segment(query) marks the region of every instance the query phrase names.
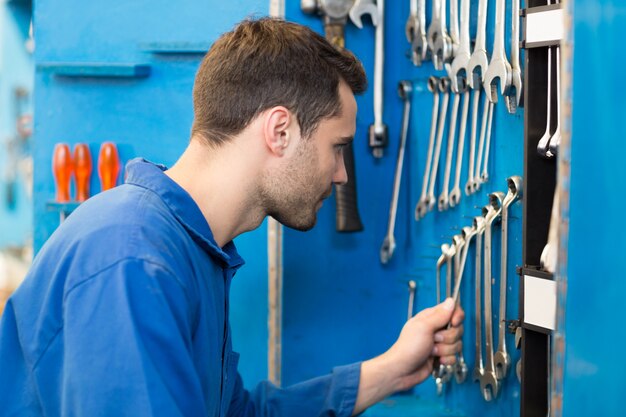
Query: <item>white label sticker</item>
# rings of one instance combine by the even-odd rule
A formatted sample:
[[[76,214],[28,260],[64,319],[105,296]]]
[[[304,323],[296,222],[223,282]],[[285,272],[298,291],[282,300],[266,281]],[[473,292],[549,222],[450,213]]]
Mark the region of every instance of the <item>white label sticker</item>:
[[[546,42],[561,41],[564,37],[563,9],[558,9],[544,12],[528,13],[526,19],[526,43]]]
[[[524,322],[530,324],[555,331],[556,313],[556,301],[557,289],[555,281],[526,275],[524,278]]]

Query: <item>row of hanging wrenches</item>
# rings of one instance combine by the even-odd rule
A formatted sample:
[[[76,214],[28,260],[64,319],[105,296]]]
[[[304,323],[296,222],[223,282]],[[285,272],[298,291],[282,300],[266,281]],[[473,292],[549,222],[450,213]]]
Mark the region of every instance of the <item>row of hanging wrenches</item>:
[[[490,401],[498,396],[501,386],[501,381],[505,379],[511,366],[511,361],[506,344],[506,314],[508,282],[507,278],[508,266],[508,210],[511,205],[522,198],[523,186],[521,177],[513,176],[507,179],[508,193],[496,192],[489,194],[489,202],[482,210],[482,215],[474,217],[472,226],[463,227],[460,234],[453,236],[452,243],[441,245],[441,256],[437,259],[436,272],[436,292],[437,302],[441,302],[441,270],[446,265],[446,297],[451,297],[460,304],[461,285],[470,246],[475,236],[475,306],[476,324],[475,362],[471,378],[480,384],[480,391],[485,401]],[[500,270],[500,287],[497,349],[494,352],[492,313],[492,294],[491,290],[494,280],[492,264],[492,247],[493,225],[499,222],[502,228]],[[433,373],[438,395],[443,393],[444,385],[454,377],[458,384],[465,382],[468,370],[461,350],[454,366],[440,364],[434,367]],[[486,354],[483,359],[483,320],[485,332],[484,346]],[[452,275],[454,271],[455,282],[452,288]],[[481,290],[484,286],[484,298]]]

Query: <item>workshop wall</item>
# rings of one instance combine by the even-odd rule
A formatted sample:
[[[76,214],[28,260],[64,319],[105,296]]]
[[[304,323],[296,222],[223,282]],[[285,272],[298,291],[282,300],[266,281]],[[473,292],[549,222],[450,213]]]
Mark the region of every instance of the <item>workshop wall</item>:
[[[384,122],[389,126],[389,144],[382,159],[375,159],[368,147],[368,127],[373,121],[374,30],[368,16],[361,31],[349,22],[346,28],[346,46],[363,61],[370,83],[368,91],[358,98],[357,130],[354,145],[359,208],[365,229],[360,233],[342,234],[335,231],[335,205],[333,200],[326,201],[319,213],[317,226],[310,232],[284,231],[284,281],[283,380],[285,385],[329,371],[335,365],[368,359],[385,351],[396,339],[407,317],[408,280],[417,281],[416,312],[435,303],[435,267],[441,244],[446,243],[465,226],[471,226],[472,219],[487,202],[488,192],[507,191],[507,176],[523,174],[523,108],[512,114],[508,114],[501,97],[494,110],[489,166],[490,179],[478,192],[468,197],[463,194],[459,205],[444,212],[435,209],[417,223],[414,217],[415,206],[420,196],[429,137],[433,96],[425,87],[429,75],[445,76],[445,71],[435,71],[431,61],[415,68],[407,57],[409,47],[404,30],[409,11],[409,2],[388,2],[385,6]],[[367,411],[369,416],[448,415],[519,416],[520,387],[513,368],[504,382],[500,396],[490,403],[483,401],[478,384],[470,380],[474,362],[474,249],[469,252],[462,292],[462,302],[467,315],[464,354],[470,374],[464,383],[449,382],[442,396],[436,396],[434,380],[430,378],[412,392]],[[395,231],[397,247],[389,264],[381,264],[379,254],[386,232],[400,136],[403,103],[396,92],[399,80],[411,80],[414,86],[409,130]],[[507,318],[518,318],[518,277],[514,268],[521,264],[522,203],[517,202],[509,209],[508,293]],[[493,301],[494,345],[497,341],[500,229],[494,226],[494,270]],[[303,22],[323,34],[321,18],[301,13],[298,2],[287,2],[287,19]],[[439,195],[444,172],[447,135],[447,128],[442,147],[435,195]],[[494,1],[490,1],[487,25],[487,50],[491,51],[494,22]],[[462,190],[467,180],[470,124],[468,120],[461,184]],[[475,38],[477,1],[471,1],[470,34]],[[512,335],[507,335],[507,341],[514,365],[519,357]],[[510,7],[507,1],[506,22],[506,49],[510,44]],[[430,2],[426,2],[427,22],[430,23]]]
[[[0,250],[7,247],[20,248],[29,244],[32,237],[33,224],[32,219],[32,204],[30,187],[32,182],[32,163],[30,159],[31,139],[27,133],[17,129],[17,118],[32,114],[32,102],[31,98],[33,82],[34,66],[32,55],[27,49],[28,32],[31,13],[30,1],[18,1],[0,2],[0,231]]]
[[[72,150],[76,143],[86,143],[90,147],[94,168],[90,183],[92,195],[101,191],[96,168],[99,149],[102,143],[107,141],[116,143],[122,164],[137,156],[168,165],[172,165],[187,145],[193,115],[191,95],[194,77],[203,55],[216,38],[246,16],[267,14],[268,2],[255,0],[238,0],[229,2],[186,0],[173,3],[144,1],[128,1],[87,2],[74,0],[36,2],[35,11],[36,66],[35,85],[35,113],[37,117],[35,128],[35,249],[39,249],[59,225],[59,208],[71,210],[72,205],[56,206],[49,204],[55,197],[55,185],[52,173],[52,157],[55,143],[67,142]],[[240,370],[248,387],[267,377],[267,299],[257,294],[267,294],[266,224],[257,230],[240,237],[236,242],[247,263],[233,281],[231,311],[234,348],[241,353]],[[123,169],[117,181],[122,183]]]

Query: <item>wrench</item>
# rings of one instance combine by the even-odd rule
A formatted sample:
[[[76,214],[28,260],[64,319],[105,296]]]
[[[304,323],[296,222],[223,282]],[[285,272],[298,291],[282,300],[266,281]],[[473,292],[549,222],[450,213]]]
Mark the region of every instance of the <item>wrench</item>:
[[[559,147],[561,138],[560,129],[561,110],[560,99],[560,47],[555,47],[556,53],[556,86],[557,124],[556,129],[553,135],[550,140],[549,145],[549,149],[552,154],[556,155]]]
[[[438,200],[438,211],[444,211],[448,209],[448,197],[451,171],[452,155],[454,150],[456,129],[457,123],[458,109],[461,95],[457,91],[454,96],[452,112],[449,126],[448,135],[446,159],[444,182],[442,190]]]
[[[448,69],[448,73],[451,79],[451,87],[453,92],[459,91],[459,82],[468,76],[468,64],[471,56],[470,49],[469,19],[470,1],[468,0],[461,0],[460,26],[461,26],[460,38],[454,52],[454,58]],[[456,5],[456,1],[452,0],[450,10],[451,18],[453,25],[451,29],[451,34],[456,20],[453,16],[453,5]],[[453,50],[455,44],[453,40]]]
[[[472,90],[472,116],[470,138],[470,150],[468,172],[468,179],[465,185],[465,192],[467,196],[471,195],[474,191],[474,178],[475,156],[478,111],[481,93],[482,89],[479,88]]]
[[[446,30],[446,13],[445,0],[432,0],[432,17],[430,26],[427,33],[427,42],[431,52],[433,62],[435,69],[440,70],[444,69],[444,63],[450,59],[452,51],[451,42]]]
[[[446,297],[452,297],[452,284],[453,264],[457,264],[456,260],[464,242],[461,235],[455,235],[453,238],[453,242],[450,246],[446,258],[447,265],[446,270]],[[454,370],[452,365],[444,365],[440,364],[438,368],[439,370],[438,375],[443,384],[449,382],[454,374]],[[448,323],[448,328],[451,326]]]
[[[427,195],[429,176],[431,168],[431,164],[433,153],[433,148],[436,132],[437,120],[439,109],[439,94],[438,79],[432,75],[428,80],[428,89],[433,95],[433,107],[431,121],[430,135],[425,168],[423,177],[422,188],[422,193],[415,210],[415,219],[419,220],[424,217],[428,210],[429,200]]]
[[[431,211],[434,207],[437,200],[434,194],[435,181],[437,176],[437,172],[439,163],[441,148],[447,113],[449,98],[449,78],[445,77],[441,77],[439,84],[439,89],[443,96],[440,114],[438,122],[438,128],[434,154],[434,158],[431,171],[428,195],[428,211]]]
[[[413,317],[414,305],[415,296],[416,290],[416,283],[413,279],[408,282],[409,295],[408,310],[407,320],[409,320]]]
[[[399,83],[398,90],[398,94],[404,102],[404,107],[401,138],[399,147],[395,174],[393,191],[390,209],[387,234],[383,242],[380,252],[380,260],[385,265],[392,257],[396,246],[394,234],[399,194],[401,182],[403,165],[410,115],[411,101],[411,97],[413,86],[411,82],[404,80]]]
[[[507,179],[508,187],[508,191],[502,202],[501,217],[502,236],[501,243],[500,285],[499,317],[498,336],[498,345],[494,360],[497,379],[504,379],[508,372],[511,362],[506,345],[506,324],[507,278],[508,226],[508,207],[523,196],[523,187],[522,178],[518,176],[512,176]]]
[[[450,245],[446,244],[441,244],[441,256],[438,258],[436,266],[436,302],[437,304],[441,302],[441,269],[446,262],[448,255],[450,251]],[[442,365],[437,362],[433,366],[432,375],[435,380],[437,395],[441,395],[443,391],[443,382],[441,376],[443,372]]]
[[[537,146],[537,150],[540,156],[550,160],[555,155],[549,150],[549,145],[551,137],[551,99],[552,89],[551,85],[552,71],[552,48],[548,46],[548,66],[547,89],[547,110],[546,127],[545,131],[543,135],[540,139]]]
[[[488,127],[488,123],[490,112],[493,107],[493,103],[489,102],[488,98],[485,98],[484,102],[481,126],[478,148],[478,154],[475,169],[475,171],[472,183],[473,190],[475,193],[479,189],[481,184],[480,171],[481,166],[483,157],[484,145]]]
[[[480,183],[485,183],[489,180],[488,169],[488,165],[491,146],[490,147],[491,142],[492,124],[493,115],[495,104],[490,102],[489,106],[486,137],[485,151],[485,157],[483,167],[483,171],[480,178]]]
[[[522,90],[522,85],[521,72],[519,58],[519,16],[520,0],[512,0],[511,41],[511,87],[505,96],[507,108],[509,113],[515,113],[520,101]]]
[[[485,72],[488,66],[488,61],[486,49],[486,24],[488,0],[479,0],[478,7],[477,34],[473,52],[467,65],[468,73],[467,77],[469,86],[473,89],[482,87],[475,82],[477,81],[482,83]]]
[[[362,18],[365,14],[369,14],[372,21],[373,26],[378,26],[379,16],[377,6],[373,0],[355,0],[354,4],[349,12],[349,16],[351,20],[359,29],[363,28]]]
[[[410,5],[410,15],[407,21],[405,29],[407,39],[411,44],[411,55],[413,64],[417,66],[421,65],[423,61],[427,59],[427,53],[428,51],[426,35],[425,0],[411,0]]]
[[[450,27],[449,38],[450,42],[451,54],[450,59],[455,56],[459,47],[459,24],[458,9],[459,5],[458,0],[450,0],[449,7]],[[442,11],[443,15],[445,15],[445,1],[443,2]]]
[[[476,335],[475,363],[473,371],[473,381],[480,381],[484,374],[484,370],[482,350],[482,310],[481,306],[482,302],[481,291],[481,285],[482,247],[483,235],[485,231],[485,221],[483,217],[478,216],[473,219],[473,227],[475,230],[476,237],[475,288],[475,307],[476,323],[475,327]]]
[[[377,0],[377,7],[378,15],[375,38],[375,53],[374,76],[374,89],[373,93],[374,97],[374,123],[369,126],[369,145],[372,149],[373,156],[380,159],[383,155],[383,148],[388,144],[388,128],[383,119],[383,91],[384,87],[383,82],[384,44],[384,0]]]
[[[460,185],[460,178],[463,160],[464,147],[465,141],[467,120],[470,94],[464,79],[463,80],[463,85],[458,94],[463,93],[463,104],[461,122],[459,132],[457,148],[457,155],[455,169],[456,169],[455,176],[455,183],[449,195],[449,203],[450,207],[455,207],[460,201],[461,194]]]
[[[484,301],[485,335],[486,362],[483,374],[480,380],[480,384],[483,397],[486,401],[490,401],[498,396],[500,385],[495,373],[493,342],[492,311],[491,299],[492,275],[492,226],[495,220],[500,216],[501,210],[501,202],[504,197],[503,193],[497,192],[489,194],[490,204],[483,209],[485,216],[484,269]]]
[[[505,21],[505,0],[496,0],[496,12],[495,21],[494,42],[491,60],[483,79],[483,86],[490,102],[495,103],[498,101],[497,83],[499,79],[500,91],[503,96],[509,92],[511,84],[511,66],[507,59],[504,43]]]

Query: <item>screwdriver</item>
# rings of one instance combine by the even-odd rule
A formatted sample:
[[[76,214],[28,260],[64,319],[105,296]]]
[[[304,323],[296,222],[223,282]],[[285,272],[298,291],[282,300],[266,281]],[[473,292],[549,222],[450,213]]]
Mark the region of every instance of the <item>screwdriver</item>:
[[[88,145],[83,143],[80,143],[75,145],[74,152],[75,175],[76,187],[76,200],[79,202],[83,202],[89,198],[89,191],[90,179],[92,171],[92,160]]]
[[[98,171],[101,184],[101,190],[104,191],[115,187],[119,171],[119,159],[117,149],[114,143],[110,142],[106,142],[101,145],[98,163]]]
[[[72,156],[68,145],[64,143],[60,143],[55,145],[52,164],[56,188],[56,201],[60,203],[66,203],[70,201],[70,183],[73,170],[73,165]],[[64,222],[66,215],[66,210],[60,210],[60,222]]]

